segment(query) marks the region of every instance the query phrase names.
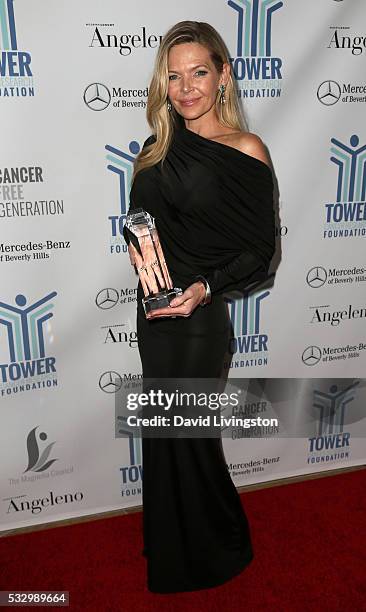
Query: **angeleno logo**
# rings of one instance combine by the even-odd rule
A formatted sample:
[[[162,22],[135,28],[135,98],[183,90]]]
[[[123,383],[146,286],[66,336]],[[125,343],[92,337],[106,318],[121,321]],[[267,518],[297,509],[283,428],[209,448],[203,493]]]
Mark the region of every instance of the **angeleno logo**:
[[[13,0],[0,0],[0,97],[21,97],[34,96],[33,77],[31,66],[31,54],[27,51],[19,50],[16,29]]]
[[[354,133],[350,138],[348,144],[336,138],[331,138],[331,154],[330,161],[336,166],[338,173],[336,187],[336,201],[325,205],[325,220],[323,234],[323,238],[334,238],[362,236],[366,236],[366,144],[361,144],[358,136]]]
[[[361,319],[366,318],[366,307],[355,308],[350,303],[346,309],[340,310],[333,310],[330,305],[311,306],[309,307],[313,312],[310,323],[329,324],[332,326],[338,326],[342,321],[346,320]]]
[[[8,502],[8,506],[5,514],[28,512],[32,514],[40,514],[45,509],[56,505],[71,504],[82,501],[84,497],[83,493],[80,491],[73,493],[66,493],[55,495],[53,491],[50,491],[48,497],[31,499],[32,500],[22,500],[21,498],[26,497],[25,495],[3,499]]]
[[[119,48],[119,53],[123,56],[130,56],[133,50],[138,49],[154,48],[158,47],[162,39],[162,35],[148,34],[145,25],[141,27],[138,33],[128,34],[122,34],[106,33],[101,30],[102,24],[95,27],[93,33],[89,46],[91,47],[112,48]],[[108,23],[109,27],[115,24],[109,24]]]
[[[346,49],[350,50],[352,55],[359,55],[363,54],[366,50],[366,36],[362,35],[361,36],[357,35],[350,36],[341,34],[343,30],[350,30],[350,26],[345,26],[337,27],[331,26],[331,29],[334,31],[327,46],[328,48],[337,49]]]
[[[272,55],[272,14],[283,6],[283,2],[276,0],[228,0],[227,4],[236,14],[237,33],[236,56],[230,58],[234,74],[239,86],[239,96],[244,97],[277,97],[281,96],[282,60]]]

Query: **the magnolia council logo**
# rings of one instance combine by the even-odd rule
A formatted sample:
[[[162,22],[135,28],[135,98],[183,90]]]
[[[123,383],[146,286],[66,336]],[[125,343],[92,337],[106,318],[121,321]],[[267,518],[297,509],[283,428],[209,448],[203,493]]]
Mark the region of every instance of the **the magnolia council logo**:
[[[318,288],[324,285],[327,279],[327,273],[324,268],[320,266],[316,266],[309,270],[307,274],[306,279],[308,285],[313,288]]]
[[[38,434],[38,441],[36,430],[40,427],[36,425],[29,433],[27,437],[28,464],[23,473],[30,471],[37,472],[42,472],[48,470],[52,464],[58,460],[57,458],[53,459],[49,459],[50,452],[55,443],[56,442],[50,442],[41,452],[40,445],[43,444],[48,438],[47,434],[43,431]]]
[[[98,293],[96,297],[96,305],[101,309],[109,309],[114,307],[118,303],[119,299],[119,295],[116,289],[112,288],[105,288]]]
[[[116,393],[122,386],[122,379],[119,373],[112,371],[107,371],[101,375],[99,381],[99,385],[100,389],[106,393]]]
[[[318,88],[317,93],[317,97],[320,102],[324,105],[330,106],[336,104],[339,100],[341,96],[341,89],[339,84],[335,81],[331,80],[328,80],[321,83]]]
[[[321,351],[319,347],[315,346],[309,346],[303,351],[302,358],[303,363],[308,366],[313,366],[320,362],[321,356]]]
[[[94,111],[100,111],[105,110],[109,106],[111,99],[111,95],[109,90],[104,84],[98,83],[94,83],[87,86],[84,92],[83,99],[88,108]]]

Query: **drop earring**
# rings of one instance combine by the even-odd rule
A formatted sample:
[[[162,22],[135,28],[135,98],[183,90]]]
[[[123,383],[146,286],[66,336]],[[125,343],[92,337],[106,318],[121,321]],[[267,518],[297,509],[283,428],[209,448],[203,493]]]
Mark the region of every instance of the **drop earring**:
[[[226,88],[227,87],[223,84],[222,83],[219,87],[220,96],[219,100],[220,104],[225,104],[226,102],[225,94]]]
[[[167,108],[168,112],[171,112],[172,109],[172,105],[169,99],[167,99]]]

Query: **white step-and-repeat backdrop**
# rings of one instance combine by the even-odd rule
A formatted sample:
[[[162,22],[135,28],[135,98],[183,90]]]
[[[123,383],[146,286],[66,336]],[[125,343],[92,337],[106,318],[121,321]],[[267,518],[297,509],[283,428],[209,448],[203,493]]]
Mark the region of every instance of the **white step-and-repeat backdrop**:
[[[225,432],[224,446],[232,478],[237,485],[365,463],[365,437],[366,295],[366,135],[365,114],[366,4],[352,0],[187,0],[179,4],[164,0],[131,2],[87,0],[0,0],[0,226],[1,230],[0,357],[1,389],[0,530],[8,529],[141,504],[141,440],[122,424],[114,401],[119,384],[130,380],[131,388],[141,375],[136,332],[136,276],[130,265],[122,232],[126,212],[133,161],[149,131],[145,117],[149,79],[160,38],[172,24],[185,19],[209,22],[219,30],[227,44],[250,131],[259,134],[268,147],[275,171],[278,249],[273,265],[276,276],[273,287],[236,300],[226,297],[233,324],[230,377],[249,379],[241,415],[266,417],[279,413],[287,425],[300,424],[301,437],[271,427],[249,440],[240,428]]]

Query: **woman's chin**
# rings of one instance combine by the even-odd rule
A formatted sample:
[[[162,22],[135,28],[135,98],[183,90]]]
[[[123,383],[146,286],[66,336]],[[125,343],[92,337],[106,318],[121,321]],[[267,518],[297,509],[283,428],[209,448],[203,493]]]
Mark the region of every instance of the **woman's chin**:
[[[199,118],[207,112],[207,110],[202,108],[203,107],[199,108],[198,107],[194,108],[193,106],[191,107],[181,107],[178,111],[181,116],[186,120],[194,120]]]

